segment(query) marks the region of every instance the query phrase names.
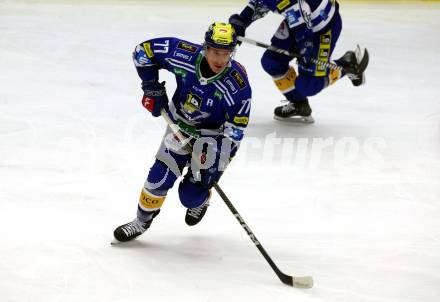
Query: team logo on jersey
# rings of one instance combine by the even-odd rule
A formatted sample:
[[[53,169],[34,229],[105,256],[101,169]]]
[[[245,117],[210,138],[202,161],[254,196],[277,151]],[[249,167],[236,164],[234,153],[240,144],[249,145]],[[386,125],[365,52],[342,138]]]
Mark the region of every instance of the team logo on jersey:
[[[178,46],[177,47],[178,49],[182,49],[183,50],[191,53],[195,53],[197,51],[197,47],[194,46],[184,42],[179,42]]]
[[[234,69],[231,73],[231,74],[233,78],[240,88],[240,89],[244,89],[242,88],[246,87],[246,84],[244,80],[239,73],[235,70]]]
[[[202,98],[190,92],[187,96],[187,98],[183,106],[183,110],[184,109],[186,113],[192,114],[196,111],[200,110],[202,102]]]
[[[208,112],[204,112],[200,110],[200,109],[202,105],[203,99],[199,96],[190,92],[188,94],[184,104],[183,104],[181,112],[188,121],[195,122],[200,119],[206,118],[212,115]]]

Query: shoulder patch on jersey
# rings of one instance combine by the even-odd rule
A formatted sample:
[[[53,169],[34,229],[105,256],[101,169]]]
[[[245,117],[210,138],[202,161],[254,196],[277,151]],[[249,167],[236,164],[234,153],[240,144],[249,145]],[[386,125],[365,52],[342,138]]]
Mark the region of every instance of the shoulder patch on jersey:
[[[191,53],[195,53],[197,51],[197,47],[194,46],[184,42],[180,41],[178,44],[177,48]]]
[[[234,70],[232,72],[231,70],[231,75],[240,88],[241,89],[242,89],[247,86],[246,85],[245,81],[239,73],[238,71]]]
[[[146,42],[142,44],[143,47],[148,58],[150,58],[150,59],[154,57],[154,55],[151,49],[151,47],[150,42]]]

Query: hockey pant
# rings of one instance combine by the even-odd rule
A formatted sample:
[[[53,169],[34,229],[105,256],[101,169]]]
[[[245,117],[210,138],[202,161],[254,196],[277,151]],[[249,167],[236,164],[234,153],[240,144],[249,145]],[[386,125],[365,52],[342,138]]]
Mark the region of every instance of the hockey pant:
[[[166,133],[156,155],[156,159],[148,174],[147,179],[144,184],[139,202],[138,211],[138,216],[145,216],[152,212],[157,212],[162,205],[169,189],[171,189],[178,177],[182,175],[184,168],[190,165],[191,161],[191,154],[184,150],[181,146],[176,137],[172,134],[171,130],[168,126]],[[203,204],[209,197],[209,190],[203,187],[200,182],[195,179],[191,167],[189,167],[183,179],[179,184],[178,192],[181,203],[187,208],[196,208]]]
[[[293,58],[289,56],[266,50],[262,56],[261,63],[263,68],[273,79],[277,87],[285,96],[287,100],[293,101],[306,99],[306,97],[318,94],[321,90],[330,85],[343,76],[341,72],[336,70],[332,70],[310,63],[306,68],[299,63],[298,73],[289,64]],[[342,23],[339,13],[333,17],[335,18],[326,29],[313,34],[314,53],[314,57],[322,61],[329,62],[342,28]],[[289,29],[286,21],[282,21],[280,26],[272,38],[271,43],[273,46],[291,51],[298,52],[297,47],[292,29]]]

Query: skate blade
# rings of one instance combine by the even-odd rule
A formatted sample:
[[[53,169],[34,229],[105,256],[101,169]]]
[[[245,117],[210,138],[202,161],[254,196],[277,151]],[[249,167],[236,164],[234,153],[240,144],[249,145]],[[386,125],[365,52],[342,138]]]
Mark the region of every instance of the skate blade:
[[[306,116],[308,117],[302,116],[293,116],[285,118],[279,117],[275,115],[274,114],[274,119],[280,121],[293,123],[306,124],[310,124],[315,122],[314,118],[311,116]]]
[[[122,244],[122,242],[116,239],[113,239],[110,243],[112,246]]]

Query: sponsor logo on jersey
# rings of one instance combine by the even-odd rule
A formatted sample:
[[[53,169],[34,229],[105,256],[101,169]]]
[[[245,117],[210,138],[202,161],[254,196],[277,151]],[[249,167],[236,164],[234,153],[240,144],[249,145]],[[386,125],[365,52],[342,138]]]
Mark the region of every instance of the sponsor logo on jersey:
[[[244,89],[242,88],[246,87],[246,84],[244,80],[239,73],[235,70],[234,69],[231,73],[232,77],[238,85],[241,88],[239,89]]]
[[[178,57],[188,61],[193,57],[176,51],[174,54],[175,57]]]
[[[330,45],[331,39],[331,35],[329,34],[324,34],[320,36],[320,44],[323,45]]]
[[[196,127],[188,124],[179,119],[177,122],[177,124],[180,130],[185,133],[195,138],[200,138],[200,135]]]
[[[249,118],[244,116],[242,117],[235,116],[233,120],[234,123],[239,124],[246,125],[244,126],[248,125],[249,119]]]
[[[201,94],[202,94],[206,93],[201,89],[196,86],[192,86],[192,90],[193,90]]]
[[[279,12],[282,12],[285,8],[291,4],[290,0],[282,0],[281,2],[276,5]]]
[[[318,56],[319,60],[326,62],[330,61],[329,60],[331,48],[330,40],[331,42],[331,30],[330,30],[320,36],[320,43],[318,52]],[[316,65],[315,72],[315,76],[326,76],[327,74],[327,68],[324,66]]]
[[[154,53],[152,52],[150,43],[148,42],[146,42],[142,44],[143,47],[148,58],[150,58],[150,59],[154,57]]]
[[[133,53],[134,63],[136,67],[141,67],[147,65],[151,65],[152,63],[152,61],[148,58],[144,49],[141,45],[138,45]]]
[[[195,53],[197,51],[197,47],[194,46],[184,42],[179,42],[178,46],[177,47],[178,49],[182,49],[183,50],[191,53]]]
[[[222,99],[223,95],[222,92],[217,89],[216,90],[214,94],[214,97],[218,98],[219,100]]]
[[[240,141],[242,139],[244,135],[244,131],[240,129],[238,129],[234,127],[234,128],[231,129],[231,133],[229,135],[232,139],[236,141]]]
[[[227,83],[233,94],[237,93],[237,90],[234,85],[231,81],[232,80],[228,79],[224,81]]]
[[[324,59],[326,60],[328,58],[329,54],[329,49],[325,49],[321,48],[319,51],[319,59],[322,59],[320,60]]]
[[[185,70],[181,68],[176,68],[176,67],[172,70],[174,70],[174,74],[183,77],[181,78],[185,78],[186,77],[188,72]]]

